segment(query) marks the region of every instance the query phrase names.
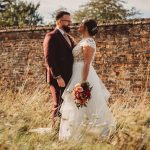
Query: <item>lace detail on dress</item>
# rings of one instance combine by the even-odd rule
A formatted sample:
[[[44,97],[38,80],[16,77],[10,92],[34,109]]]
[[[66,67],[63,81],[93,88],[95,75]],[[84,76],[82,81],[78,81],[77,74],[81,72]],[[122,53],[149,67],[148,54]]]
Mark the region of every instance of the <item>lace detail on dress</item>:
[[[90,47],[94,48],[95,52],[96,50],[96,45],[94,39],[90,38],[85,38],[87,39],[82,39],[75,47],[73,50],[74,61],[84,61],[84,59],[82,49],[83,46],[92,46]],[[93,57],[94,59],[94,54]]]
[[[87,136],[92,135],[99,137],[99,136],[106,137],[106,138],[112,134],[114,130],[115,132],[116,123],[114,118],[108,107],[106,102],[110,96],[109,92],[97,74],[92,65],[90,65],[89,72],[87,77],[87,81],[93,86],[91,93],[91,98],[88,103],[87,106],[80,109],[77,108],[74,102],[74,97],[71,92],[76,84],[82,82],[83,68],[84,66],[82,50],[82,46],[86,45],[90,45],[91,46],[96,50],[96,46],[94,40],[92,39],[82,39],[73,50],[73,53],[75,61],[82,61],[78,63],[74,62],[73,65],[73,73],[71,78],[69,82],[62,95],[63,101],[60,111],[62,115],[61,120],[59,131],[59,140],[68,140],[66,139],[78,140],[76,141],[87,139],[86,135]]]

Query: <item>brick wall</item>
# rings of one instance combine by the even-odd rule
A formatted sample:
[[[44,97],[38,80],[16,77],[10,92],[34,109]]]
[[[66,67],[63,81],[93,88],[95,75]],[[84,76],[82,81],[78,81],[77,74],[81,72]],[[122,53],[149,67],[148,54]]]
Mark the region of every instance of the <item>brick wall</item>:
[[[97,45],[97,51],[94,63],[94,66],[98,74],[104,82],[113,95],[132,92],[137,96],[145,90],[149,93],[150,91],[150,83],[149,79],[150,75],[149,71],[150,67],[150,19],[142,19],[138,20],[132,20],[119,22],[115,22],[103,23],[99,24],[99,32],[95,38]],[[53,30],[49,27],[40,27],[18,28],[13,27],[13,28],[0,28],[0,84],[3,89],[10,88],[16,91],[19,89],[33,89],[41,84],[45,84],[45,71],[42,45],[45,34],[51,30]],[[79,34],[77,31],[77,27],[72,27],[72,34],[78,41],[81,39]]]

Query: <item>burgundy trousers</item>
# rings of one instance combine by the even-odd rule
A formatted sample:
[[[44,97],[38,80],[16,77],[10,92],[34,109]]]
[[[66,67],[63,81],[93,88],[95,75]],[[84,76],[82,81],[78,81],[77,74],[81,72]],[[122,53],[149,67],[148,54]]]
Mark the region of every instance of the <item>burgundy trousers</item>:
[[[57,117],[61,117],[60,109],[63,101],[62,97],[61,97],[65,88],[57,87],[52,86],[54,85],[50,85],[50,89],[52,96],[53,105],[52,114],[52,120],[53,124],[52,122],[53,126],[55,123],[55,118]]]

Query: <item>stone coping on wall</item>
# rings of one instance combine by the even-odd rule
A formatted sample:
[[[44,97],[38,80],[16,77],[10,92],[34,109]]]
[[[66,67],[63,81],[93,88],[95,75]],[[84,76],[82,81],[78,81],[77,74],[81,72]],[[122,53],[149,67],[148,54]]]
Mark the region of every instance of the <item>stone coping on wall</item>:
[[[13,32],[21,32],[32,31],[47,30],[51,30],[55,27],[51,26],[29,26],[23,27],[14,26],[10,27],[0,27],[0,33]],[[119,20],[121,21],[116,20],[104,22],[103,20],[103,22],[99,22],[98,25],[99,27],[104,26],[108,26],[121,25],[125,25],[129,24],[133,25],[138,24],[150,24],[150,18],[139,18],[141,19],[137,19],[123,20]],[[72,28],[76,28],[78,25],[78,23],[77,23],[73,26],[72,27]]]

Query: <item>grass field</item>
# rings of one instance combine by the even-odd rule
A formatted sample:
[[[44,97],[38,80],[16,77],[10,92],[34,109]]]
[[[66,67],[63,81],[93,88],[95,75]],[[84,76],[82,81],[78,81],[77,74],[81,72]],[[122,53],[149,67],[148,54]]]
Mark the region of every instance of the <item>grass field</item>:
[[[94,135],[87,137],[86,142],[82,143],[77,143],[73,141],[63,142],[58,140],[58,132],[41,134],[37,133],[30,133],[29,130],[34,128],[47,127],[51,127],[51,101],[49,91],[47,86],[43,85],[39,85],[39,86],[33,89],[33,91],[28,94],[24,92],[15,94],[8,90],[0,92],[0,150],[63,150],[124,150],[150,150],[150,105],[147,100],[145,95],[148,93],[143,93],[143,97],[138,101],[132,101],[132,96],[127,94],[117,97],[115,103],[110,105],[112,111],[114,115],[117,120],[117,129],[115,133],[106,139],[97,139]]]

